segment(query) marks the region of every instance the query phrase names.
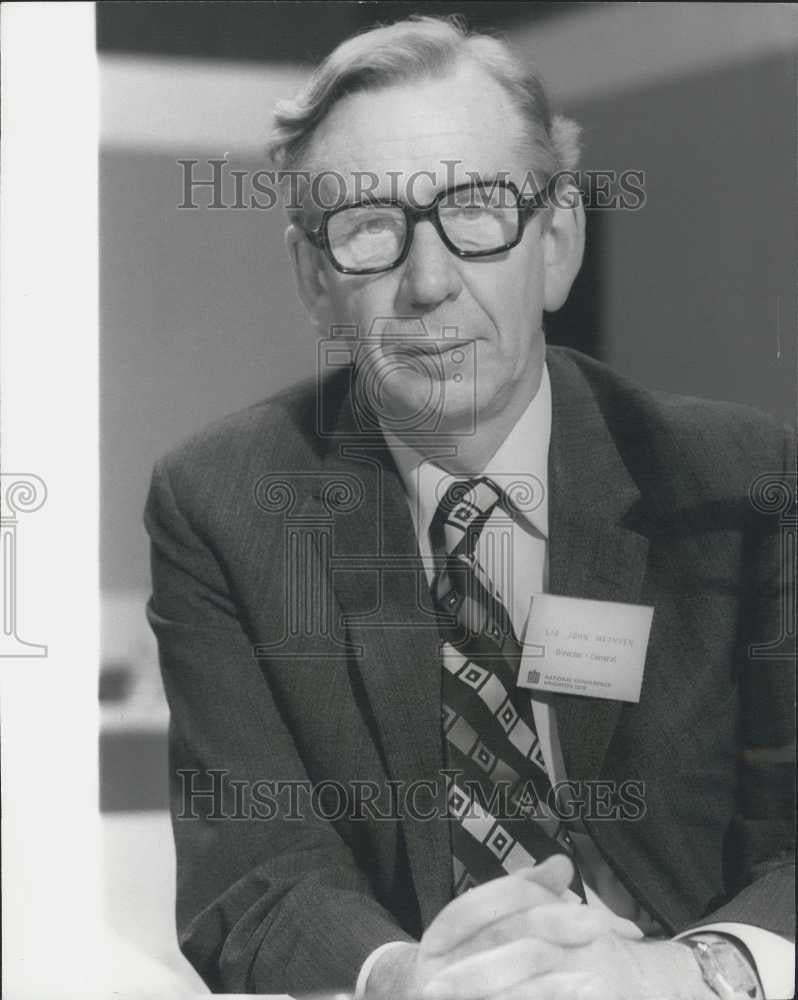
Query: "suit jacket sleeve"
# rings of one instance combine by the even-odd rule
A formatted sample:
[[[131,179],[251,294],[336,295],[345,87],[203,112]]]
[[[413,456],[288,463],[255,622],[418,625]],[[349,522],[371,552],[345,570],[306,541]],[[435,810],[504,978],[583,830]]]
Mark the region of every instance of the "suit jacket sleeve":
[[[287,817],[286,800],[267,781],[307,783],[307,775],[290,733],[270,693],[265,666],[257,660],[226,583],[223,564],[180,510],[163,462],[155,468],[144,520],[151,538],[153,591],[147,614],[158,639],[165,688],[170,707],[170,789],[177,858],[177,922],[181,949],[213,991],[296,993],[335,988],[353,988],[361,964],[373,949],[390,940],[411,940],[372,893],[369,881],[332,825],[299,806],[297,819]],[[190,793],[216,791],[216,797]]]
[[[739,683],[740,701],[740,737],[738,789],[739,813],[735,816],[724,851],[725,878],[729,894],[727,899],[702,918],[701,924],[730,921],[756,925],[793,940],[795,936],[794,880],[795,876],[795,659],[796,655],[795,600],[796,459],[794,435],[785,434],[784,467],[762,477],[751,489],[754,527],[750,569],[745,585],[750,609],[745,624]]]

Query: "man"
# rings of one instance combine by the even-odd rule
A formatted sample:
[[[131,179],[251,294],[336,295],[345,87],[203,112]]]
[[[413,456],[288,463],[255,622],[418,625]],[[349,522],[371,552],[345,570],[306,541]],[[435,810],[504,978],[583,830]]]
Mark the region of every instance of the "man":
[[[792,469],[791,443],[767,418],[744,408],[650,393],[577,353],[545,348],[543,317],[564,303],[581,262],[585,218],[576,190],[561,173],[576,168],[576,127],[549,113],[542,87],[496,40],[468,35],[456,24],[421,17],[344,42],[322,65],[297,100],[279,109],[273,149],[282,166],[310,180],[286,235],[300,294],[318,330],[330,375],[238,414],[193,439],[156,466],[145,519],[153,542],[154,592],[148,614],[158,637],[171,715],[173,814],[178,860],[178,923],[182,948],[213,990],[298,993],[337,988],[412,997],[693,997],[789,995],[792,935],[792,666],[788,648],[758,659],[755,651],[779,637],[778,527],[748,497],[758,476]],[[523,687],[523,664],[550,646],[533,642],[533,616],[549,605],[551,640],[574,607],[599,614],[602,628],[567,632],[579,656],[607,665],[599,644],[645,650],[628,661],[640,694],[539,692]],[[611,673],[595,665],[582,672],[605,688]]]

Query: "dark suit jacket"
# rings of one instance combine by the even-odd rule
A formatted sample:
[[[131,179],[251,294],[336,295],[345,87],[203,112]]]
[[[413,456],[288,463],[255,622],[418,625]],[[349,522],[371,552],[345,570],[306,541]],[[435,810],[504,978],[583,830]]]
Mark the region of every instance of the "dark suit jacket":
[[[366,955],[384,941],[417,937],[452,896],[448,822],[415,814],[391,820],[356,806],[356,779],[385,789],[386,782],[440,781],[442,754],[438,638],[402,485],[383,441],[358,432],[343,375],[326,384],[323,407],[313,386],[299,387],[227,419],[176,450],[156,466],[145,517],[152,543],[154,593],[147,612],[158,638],[171,719],[171,779],[178,866],[177,918],[181,948],[213,990],[293,992],[351,986]],[[781,592],[786,564],[780,559],[784,490],[756,479],[770,473],[788,483],[794,461],[788,436],[764,416],[748,408],[648,392],[575,351],[548,349],[554,409],[550,462],[550,593],[654,605],[654,618],[639,705],[561,695],[555,701],[568,778],[644,781],[646,812],[642,819],[587,822],[597,845],[622,883],[672,933],[707,918],[746,921],[792,936],[794,651]],[[314,810],[297,800],[294,819],[286,816],[288,800],[265,782],[328,783]],[[220,797],[187,801],[186,790],[214,787]]]

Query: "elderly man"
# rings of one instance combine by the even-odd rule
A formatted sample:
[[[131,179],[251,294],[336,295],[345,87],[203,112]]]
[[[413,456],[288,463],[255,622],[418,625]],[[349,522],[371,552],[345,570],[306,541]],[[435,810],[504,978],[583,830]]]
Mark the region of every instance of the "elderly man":
[[[278,108],[272,151],[283,169],[306,179],[286,236],[301,298],[322,338],[320,379],[235,415],[188,442],[156,466],[145,519],[153,542],[154,591],[148,614],[158,637],[171,714],[173,816],[178,858],[178,922],[182,949],[213,990],[293,993],[338,988],[408,997],[753,997],[789,995],[792,956],[792,666],[787,646],[777,647],[781,603],[777,528],[748,495],[760,476],[791,469],[791,441],[765,417],[748,409],[649,392],[576,352],[545,348],[544,313],[561,307],[581,264],[585,214],[570,175],[577,161],[577,126],[550,113],[540,81],[497,40],[467,33],[456,23],[419,17],[349,39],[327,58],[296,100]]]

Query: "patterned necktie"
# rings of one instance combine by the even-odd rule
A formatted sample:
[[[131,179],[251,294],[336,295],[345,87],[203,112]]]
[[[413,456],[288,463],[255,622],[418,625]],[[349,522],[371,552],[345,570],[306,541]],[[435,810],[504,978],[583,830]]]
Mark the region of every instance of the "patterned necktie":
[[[554,853],[565,853],[573,859],[576,873],[570,890],[584,901],[586,897],[567,830],[551,807],[555,801],[536,731],[529,696],[516,686],[521,650],[508,613],[497,590],[475,558],[475,549],[481,530],[498,506],[511,518],[513,512],[502,490],[487,477],[453,483],[440,503],[429,531],[438,570],[432,586],[436,608],[447,616],[443,625],[442,717],[449,774],[447,798],[452,827],[454,894],[459,894],[480,883],[539,862]]]

